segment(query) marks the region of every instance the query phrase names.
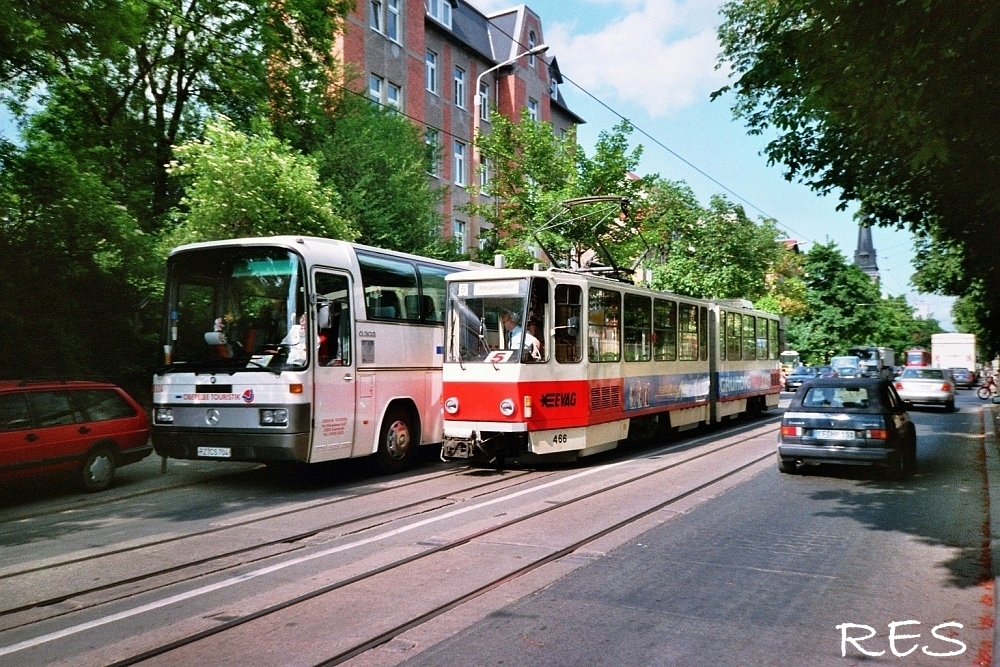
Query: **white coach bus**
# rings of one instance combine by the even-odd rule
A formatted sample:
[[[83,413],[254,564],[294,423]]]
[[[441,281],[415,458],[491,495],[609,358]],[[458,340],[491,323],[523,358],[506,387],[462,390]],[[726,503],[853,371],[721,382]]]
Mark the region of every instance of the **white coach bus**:
[[[153,379],[153,443],[159,456],[187,459],[272,462],[285,461],[314,462],[373,455],[385,471],[401,470],[412,461],[417,445],[442,442],[441,375],[446,275],[468,267],[329,239],[281,236],[189,244],[174,249],[167,260],[163,360]]]

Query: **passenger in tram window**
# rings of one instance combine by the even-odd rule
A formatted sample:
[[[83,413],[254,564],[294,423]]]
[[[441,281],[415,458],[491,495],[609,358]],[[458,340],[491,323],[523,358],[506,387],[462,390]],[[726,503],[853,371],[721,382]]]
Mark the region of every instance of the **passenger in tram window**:
[[[540,326],[538,320],[532,318],[528,323],[523,345],[525,351],[529,353],[531,361],[541,361],[544,357],[542,349],[542,344],[539,338],[539,330]]]

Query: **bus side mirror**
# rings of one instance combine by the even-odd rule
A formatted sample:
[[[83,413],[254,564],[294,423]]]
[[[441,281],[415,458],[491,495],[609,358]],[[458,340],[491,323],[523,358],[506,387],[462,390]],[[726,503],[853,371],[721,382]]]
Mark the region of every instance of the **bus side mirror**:
[[[331,323],[330,314],[330,304],[328,303],[321,303],[318,308],[317,313],[317,322],[319,330],[330,328]]]

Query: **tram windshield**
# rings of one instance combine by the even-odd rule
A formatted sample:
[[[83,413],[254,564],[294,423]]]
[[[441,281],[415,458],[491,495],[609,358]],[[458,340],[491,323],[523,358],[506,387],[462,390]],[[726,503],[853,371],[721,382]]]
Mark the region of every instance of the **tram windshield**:
[[[456,281],[449,284],[446,361],[453,362],[515,363],[532,360],[532,335],[526,331],[528,296],[528,279],[514,279],[483,281]]]
[[[192,250],[171,257],[168,262],[167,285],[167,319],[164,344],[165,362],[169,370],[220,370],[244,369],[276,372],[285,369],[297,369],[305,366],[308,358],[306,341],[308,328],[302,263],[298,256],[284,249],[260,247],[230,247]]]

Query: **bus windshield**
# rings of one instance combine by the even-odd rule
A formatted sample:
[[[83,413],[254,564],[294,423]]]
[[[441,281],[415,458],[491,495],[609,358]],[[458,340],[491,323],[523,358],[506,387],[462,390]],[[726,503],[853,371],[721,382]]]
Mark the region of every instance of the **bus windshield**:
[[[449,286],[446,361],[453,362],[515,363],[520,361],[524,347],[524,326],[527,305],[528,282],[526,278],[501,280],[452,282]]]
[[[168,260],[167,281],[167,322],[164,344],[166,367],[176,370],[195,368],[202,370],[218,369],[223,372],[234,369],[277,371],[305,367],[308,357],[306,341],[308,328],[302,263],[297,255],[285,249],[261,247],[229,247],[192,250],[175,255]]]

